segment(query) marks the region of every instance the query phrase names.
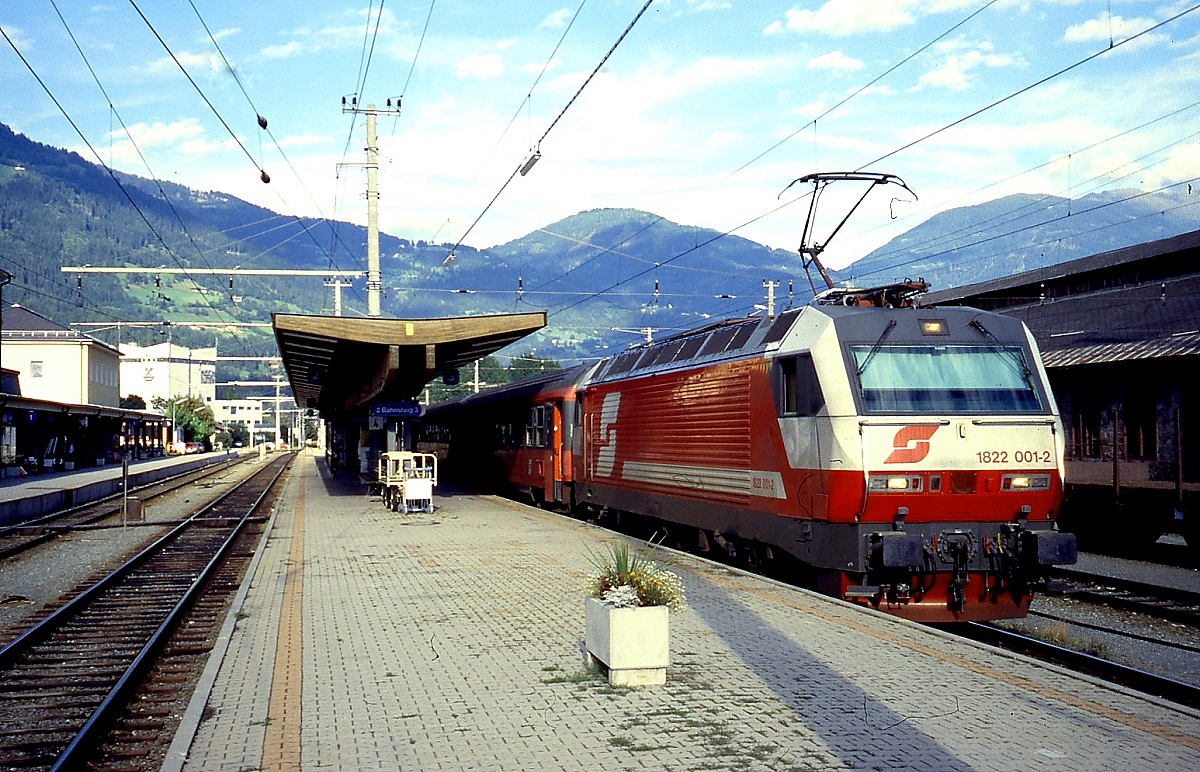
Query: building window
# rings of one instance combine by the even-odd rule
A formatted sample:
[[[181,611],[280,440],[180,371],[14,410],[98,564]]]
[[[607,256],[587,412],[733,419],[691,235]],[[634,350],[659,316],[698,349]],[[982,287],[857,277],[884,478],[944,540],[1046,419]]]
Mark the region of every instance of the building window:
[[[40,378],[44,376],[44,361],[30,361],[30,376],[33,378]]]

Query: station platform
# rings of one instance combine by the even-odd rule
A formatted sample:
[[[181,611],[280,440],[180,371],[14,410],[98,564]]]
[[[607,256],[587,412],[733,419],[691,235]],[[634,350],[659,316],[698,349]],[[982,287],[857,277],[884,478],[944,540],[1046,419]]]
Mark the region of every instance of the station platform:
[[[490,770],[747,769],[995,770],[1200,769],[1200,713],[1077,674],[758,577],[683,556],[674,567],[686,587],[688,606],[671,617],[672,663],[664,686],[617,689],[583,663],[584,594],[590,555],[613,535],[595,526],[498,498],[438,489],[434,514],[396,514],[354,485],[331,479],[318,459],[302,454],[291,473],[265,543],[243,586],[164,766],[165,770],[327,769],[348,770]]]
[[[62,509],[86,503],[121,491],[122,464],[116,463],[79,470],[42,473],[21,478],[13,477],[0,480],[0,526],[9,525]],[[232,451],[165,457],[131,462],[129,468],[130,487],[148,484],[172,475],[226,460],[232,455]]]

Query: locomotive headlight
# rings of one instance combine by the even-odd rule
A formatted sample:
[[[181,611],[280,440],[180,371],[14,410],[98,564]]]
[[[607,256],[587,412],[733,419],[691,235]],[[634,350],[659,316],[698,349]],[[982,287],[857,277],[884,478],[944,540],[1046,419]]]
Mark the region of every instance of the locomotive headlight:
[[[1032,490],[1036,491],[1049,490],[1051,476],[1048,474],[1031,474],[1027,475],[1013,474],[1005,474],[1002,479],[1002,490]]]
[[[923,489],[923,478],[919,476],[907,476],[874,474],[868,476],[868,489],[872,491],[905,492],[916,492]]]

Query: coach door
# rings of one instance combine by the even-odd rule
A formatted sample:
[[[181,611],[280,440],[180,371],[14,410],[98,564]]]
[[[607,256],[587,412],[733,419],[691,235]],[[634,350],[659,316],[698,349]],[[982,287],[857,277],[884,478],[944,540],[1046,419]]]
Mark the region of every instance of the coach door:
[[[560,399],[550,403],[551,412],[550,419],[551,436],[550,441],[552,456],[551,462],[548,466],[552,477],[548,482],[547,490],[552,492],[554,501],[563,501],[563,481],[567,475],[565,467],[568,462],[569,454],[565,452],[564,444],[563,417],[563,403]]]

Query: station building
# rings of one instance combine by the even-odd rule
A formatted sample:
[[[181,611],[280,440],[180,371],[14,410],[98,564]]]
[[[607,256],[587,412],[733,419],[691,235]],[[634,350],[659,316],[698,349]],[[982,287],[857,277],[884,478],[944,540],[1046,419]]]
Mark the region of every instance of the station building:
[[[1166,532],[1185,533],[1193,544],[1200,544],[1200,385],[1195,373],[1200,373],[1200,230],[977,284],[931,293],[922,298],[923,305],[965,305],[1015,316],[1026,323],[1039,343],[1065,426],[1067,496],[1061,520],[1064,530],[1074,530],[1082,539],[1152,541]]]
[[[120,351],[92,337],[60,324],[19,305],[13,305],[4,309],[2,323],[3,339],[0,343],[0,366],[14,370],[18,373],[25,396],[65,403],[89,404],[116,407],[120,404]]]
[[[0,383],[0,477],[115,463],[126,453],[136,459],[162,454],[170,422],[160,412],[120,408],[120,353],[111,346],[17,305],[4,308],[0,321],[0,363],[3,367]]]

